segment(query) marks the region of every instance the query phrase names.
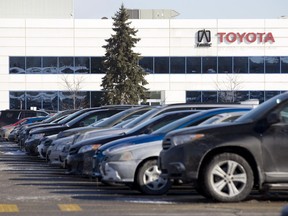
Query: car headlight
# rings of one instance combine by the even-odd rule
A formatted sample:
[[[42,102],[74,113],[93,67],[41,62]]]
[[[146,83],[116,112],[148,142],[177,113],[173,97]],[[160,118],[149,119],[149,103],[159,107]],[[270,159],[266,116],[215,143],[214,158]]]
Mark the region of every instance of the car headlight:
[[[110,154],[106,155],[106,160],[111,162],[112,161],[129,161],[133,160],[134,157],[133,156],[132,152],[128,151],[125,151],[125,152],[114,154]]]
[[[172,141],[175,146],[180,145],[191,142],[192,141],[199,139],[205,136],[203,135],[205,134],[190,134],[192,135],[188,134],[190,135],[178,135],[173,137],[172,140]]]
[[[45,133],[35,133],[37,134],[32,134],[32,137],[30,138],[37,139],[42,139],[44,137]]]
[[[93,150],[97,150],[100,146],[100,144],[95,144],[91,145],[86,145],[80,148],[78,152],[79,153],[83,153]]]

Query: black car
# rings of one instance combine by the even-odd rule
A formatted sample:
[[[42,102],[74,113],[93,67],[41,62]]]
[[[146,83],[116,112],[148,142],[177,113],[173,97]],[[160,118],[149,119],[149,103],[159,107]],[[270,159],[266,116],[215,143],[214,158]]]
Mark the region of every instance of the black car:
[[[0,127],[11,124],[15,123],[21,119],[29,117],[34,117],[45,116],[49,115],[49,113],[45,111],[41,110],[22,110],[12,109],[8,109],[6,110],[0,110]]]
[[[83,174],[84,157],[86,161],[85,169],[84,173],[87,175],[92,174],[92,159],[94,155],[95,151],[99,146],[112,141],[123,138],[143,134],[149,134],[158,129],[176,120],[192,114],[199,111],[193,110],[181,110],[177,111],[164,113],[156,117],[142,123],[135,127],[130,129],[125,132],[109,135],[101,135],[101,131],[99,131],[99,135],[94,135],[95,137],[81,141],[70,146],[69,153],[67,157],[67,162],[66,167],[69,173],[74,174]]]
[[[87,111],[76,117],[64,124],[60,124],[48,127],[41,127],[36,129],[36,128],[31,130],[28,137],[25,141],[24,146],[24,148],[29,155],[38,155],[39,153],[37,149],[37,147],[40,143],[43,138],[50,135],[57,134],[62,131],[78,127],[84,127],[104,118],[106,118],[115,114],[123,110],[119,109],[112,108],[110,109],[98,109]]]
[[[180,180],[185,183],[193,183],[199,193],[209,198],[222,202],[235,202],[243,200],[247,198],[253,189],[259,190],[288,189],[288,159],[287,155],[288,147],[288,92],[276,96],[258,106],[232,123],[216,125],[209,125],[200,127],[183,129],[171,132],[166,135],[162,144],[162,150],[159,157],[158,164],[161,170],[163,178],[167,177],[172,180]]]

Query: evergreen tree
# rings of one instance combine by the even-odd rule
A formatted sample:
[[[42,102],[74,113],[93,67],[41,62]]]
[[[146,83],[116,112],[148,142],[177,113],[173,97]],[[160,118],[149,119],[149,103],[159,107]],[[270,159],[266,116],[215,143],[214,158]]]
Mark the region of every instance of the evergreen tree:
[[[114,20],[113,27],[114,34],[112,34],[110,38],[105,40],[108,43],[102,47],[106,49],[106,51],[103,63],[103,69],[106,74],[102,79],[103,95],[102,104],[138,104],[140,100],[146,100],[147,90],[144,86],[149,83],[144,79],[147,74],[139,64],[140,54],[133,52],[133,48],[140,39],[135,37],[138,30],[130,27],[131,22],[128,22],[128,15],[127,11],[122,4],[119,10],[112,19]]]

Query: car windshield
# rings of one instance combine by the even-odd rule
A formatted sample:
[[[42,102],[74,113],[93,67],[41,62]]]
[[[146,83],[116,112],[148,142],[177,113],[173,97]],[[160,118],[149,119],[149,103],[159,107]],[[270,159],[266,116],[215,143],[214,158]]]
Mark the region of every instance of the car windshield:
[[[256,120],[261,118],[264,115],[272,111],[270,110],[274,108],[275,108],[275,104],[279,104],[282,101],[288,98],[288,94],[282,94],[280,95],[274,96],[274,97],[264,102],[259,106],[253,109],[247,113],[235,120],[235,122],[248,122],[252,120]]]
[[[90,126],[94,127],[105,127],[116,121],[122,117],[123,116],[131,112],[130,109],[129,109],[122,111],[104,120],[99,122],[96,122]]]
[[[202,113],[206,111],[202,111],[197,113],[196,113],[180,119],[168,124],[165,126],[153,132],[153,134],[158,134],[167,133],[175,129],[176,129],[181,126],[187,124],[187,125],[192,123],[190,122],[192,121],[188,121],[195,118],[195,123],[198,122],[199,118],[196,118],[202,116],[201,112]]]
[[[137,125],[143,121],[144,121],[151,116],[153,116],[157,111],[158,113],[159,108],[154,108],[150,110],[138,117],[133,120],[124,126],[122,127],[125,128],[132,128]]]

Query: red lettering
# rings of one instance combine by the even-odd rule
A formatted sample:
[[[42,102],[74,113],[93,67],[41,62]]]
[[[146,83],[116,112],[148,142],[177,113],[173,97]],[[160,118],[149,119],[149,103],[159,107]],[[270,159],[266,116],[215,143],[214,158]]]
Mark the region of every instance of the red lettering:
[[[237,39],[237,37],[235,33],[231,32],[230,32],[226,35],[225,39],[228,40],[226,41],[232,43],[236,41]]]
[[[221,44],[223,41],[223,36],[227,33],[223,32],[218,32],[217,34],[219,35],[219,40]]]
[[[253,43],[257,41],[258,38],[258,42],[263,43],[269,42],[274,43],[275,41],[273,34],[270,32],[266,34],[266,33],[257,32],[257,33],[252,32],[246,33],[247,32],[242,33],[236,32],[238,33],[231,32],[225,33],[227,32],[220,32],[216,34],[220,37],[219,38],[220,43],[222,43],[226,41],[228,43],[233,43],[237,41],[240,43],[245,42],[245,41],[248,43]]]
[[[240,42],[243,42],[244,37],[246,33],[245,31],[244,33],[240,34],[241,33],[237,33],[238,39],[239,37]]]
[[[259,42],[263,42],[263,35],[264,37],[265,33],[257,33],[258,36],[259,34]]]
[[[270,32],[268,33],[267,34],[265,38],[265,41],[263,42],[268,42],[269,41],[273,43],[275,42],[275,40],[272,33]]]
[[[254,33],[249,32],[251,33],[246,34],[245,38],[247,42],[248,42],[252,43],[256,41],[257,37],[258,36]]]

